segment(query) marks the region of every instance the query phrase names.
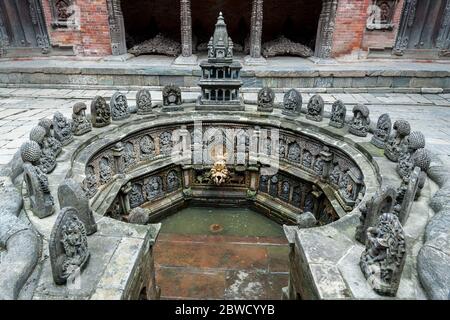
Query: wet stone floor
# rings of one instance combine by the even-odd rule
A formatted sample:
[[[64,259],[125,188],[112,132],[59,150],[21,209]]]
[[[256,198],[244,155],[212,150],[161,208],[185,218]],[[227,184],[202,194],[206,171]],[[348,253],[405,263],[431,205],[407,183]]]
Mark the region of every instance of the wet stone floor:
[[[281,288],[288,285],[288,259],[289,247],[281,226],[261,215],[248,209],[236,208],[207,208],[191,207],[182,210],[162,221],[162,228],[155,247],[155,259],[157,284],[161,287],[161,299],[281,299]]]

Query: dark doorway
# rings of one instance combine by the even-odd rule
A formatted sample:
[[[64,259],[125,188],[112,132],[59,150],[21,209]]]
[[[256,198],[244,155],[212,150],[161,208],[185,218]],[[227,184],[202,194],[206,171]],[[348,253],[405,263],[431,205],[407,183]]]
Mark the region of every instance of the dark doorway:
[[[153,39],[156,35],[161,34],[165,37],[175,41],[180,42],[181,35],[180,26],[180,1],[154,0],[121,0],[121,6],[124,19],[127,49],[146,40]]]
[[[307,46],[314,50],[319,20],[322,8],[322,0],[264,0],[264,7],[263,32],[263,42],[273,40],[281,36],[283,36],[293,41]]]
[[[2,50],[4,55],[19,55],[21,54],[28,55],[34,52],[41,53],[48,53],[49,49],[49,41],[43,17],[41,4],[39,0],[31,0],[27,1],[19,0],[2,0],[0,3],[0,37]]]

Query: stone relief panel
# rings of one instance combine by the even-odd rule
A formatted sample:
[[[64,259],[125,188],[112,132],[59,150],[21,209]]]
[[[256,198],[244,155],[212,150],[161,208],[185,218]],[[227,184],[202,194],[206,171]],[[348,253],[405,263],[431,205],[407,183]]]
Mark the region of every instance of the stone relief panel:
[[[367,19],[366,28],[369,30],[392,30],[394,26],[393,21],[393,16],[394,16],[398,0],[372,0],[372,4],[370,6],[368,10],[369,15]]]
[[[171,155],[173,146],[172,133],[180,127],[166,127],[164,128],[151,128],[130,136],[123,140],[119,149],[117,144],[111,144],[88,162],[86,171],[85,188],[91,198],[100,186],[110,181],[114,175],[121,174],[141,165],[143,161],[148,161]],[[203,123],[202,131],[195,133],[192,124],[186,126],[186,138],[188,149],[191,153],[193,161],[206,161],[211,160],[210,152],[217,152],[217,148],[222,147],[222,154],[227,157],[226,164],[230,172],[231,178],[227,184],[240,184],[248,182],[246,175],[236,171],[231,167],[247,162],[254,142],[261,147],[258,141],[250,133],[256,129],[252,126],[221,123]],[[293,134],[287,131],[281,130],[278,137],[279,141],[278,148],[280,161],[294,165],[315,176],[319,176],[322,181],[327,182],[337,191],[339,191],[342,178],[350,168],[357,166],[346,154],[335,148],[326,146],[326,152],[322,143],[311,138]],[[209,184],[208,170],[196,170],[192,177],[192,181],[199,184]],[[264,154],[273,154],[272,145],[267,144]],[[270,133],[271,127],[262,127],[257,130],[266,130]],[[234,132],[233,138],[228,137],[228,132]],[[196,154],[195,149],[201,149],[200,154]],[[267,142],[272,142],[269,133]],[[194,143],[201,143],[197,147]]]

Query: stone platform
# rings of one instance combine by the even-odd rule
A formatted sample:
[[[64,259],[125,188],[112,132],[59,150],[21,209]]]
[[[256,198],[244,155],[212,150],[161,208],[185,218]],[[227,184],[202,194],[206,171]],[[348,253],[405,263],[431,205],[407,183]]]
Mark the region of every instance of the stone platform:
[[[268,59],[265,66],[245,66],[244,57],[237,57],[244,65],[241,75],[244,83],[244,91],[254,91],[264,86],[276,88],[298,88],[304,92],[316,91],[332,93],[343,92],[387,92],[410,93],[443,93],[450,92],[450,63],[445,61],[437,62],[396,61],[390,60],[338,61],[320,61],[316,63],[310,60],[296,57],[276,57]],[[154,55],[134,57],[125,61],[96,58],[84,58],[62,57],[23,59],[0,59],[0,85],[5,86],[51,87],[56,88],[135,89],[142,86],[155,87],[173,84],[183,87],[183,91],[189,90],[189,87],[196,87],[201,71],[199,66],[182,66],[173,64],[174,58]],[[199,60],[207,58],[200,56]]]

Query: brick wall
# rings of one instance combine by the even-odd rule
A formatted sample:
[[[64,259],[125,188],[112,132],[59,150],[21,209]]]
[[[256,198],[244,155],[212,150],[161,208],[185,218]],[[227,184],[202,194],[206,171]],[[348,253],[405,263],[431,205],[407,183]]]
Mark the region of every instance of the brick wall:
[[[339,0],[337,9],[335,25],[335,29],[333,37],[333,56],[337,56],[350,53],[354,50],[361,48],[363,36],[366,24],[368,6],[371,0]]]
[[[55,28],[51,26],[52,20],[53,22],[49,0],[43,0],[42,3],[46,22],[51,43],[54,46],[73,46],[75,54],[87,56],[103,56],[111,54],[111,47],[107,7],[106,0],[75,0],[74,3],[79,9],[79,28]]]
[[[367,30],[366,25],[368,14],[369,5],[372,5],[372,0],[339,0],[336,17],[336,26],[333,38],[333,56],[338,56],[348,54],[355,50],[361,49],[366,51],[369,48],[379,48],[394,47],[396,37],[401,16],[404,0],[399,0],[396,6],[393,21],[394,26],[393,30]]]
[[[400,22],[402,9],[403,8],[404,0],[399,0],[396,6],[392,22],[394,26],[393,30],[375,30],[371,31],[366,29],[363,36],[362,47],[364,50],[368,50],[368,48],[384,48],[389,47],[389,48],[394,46]]]

